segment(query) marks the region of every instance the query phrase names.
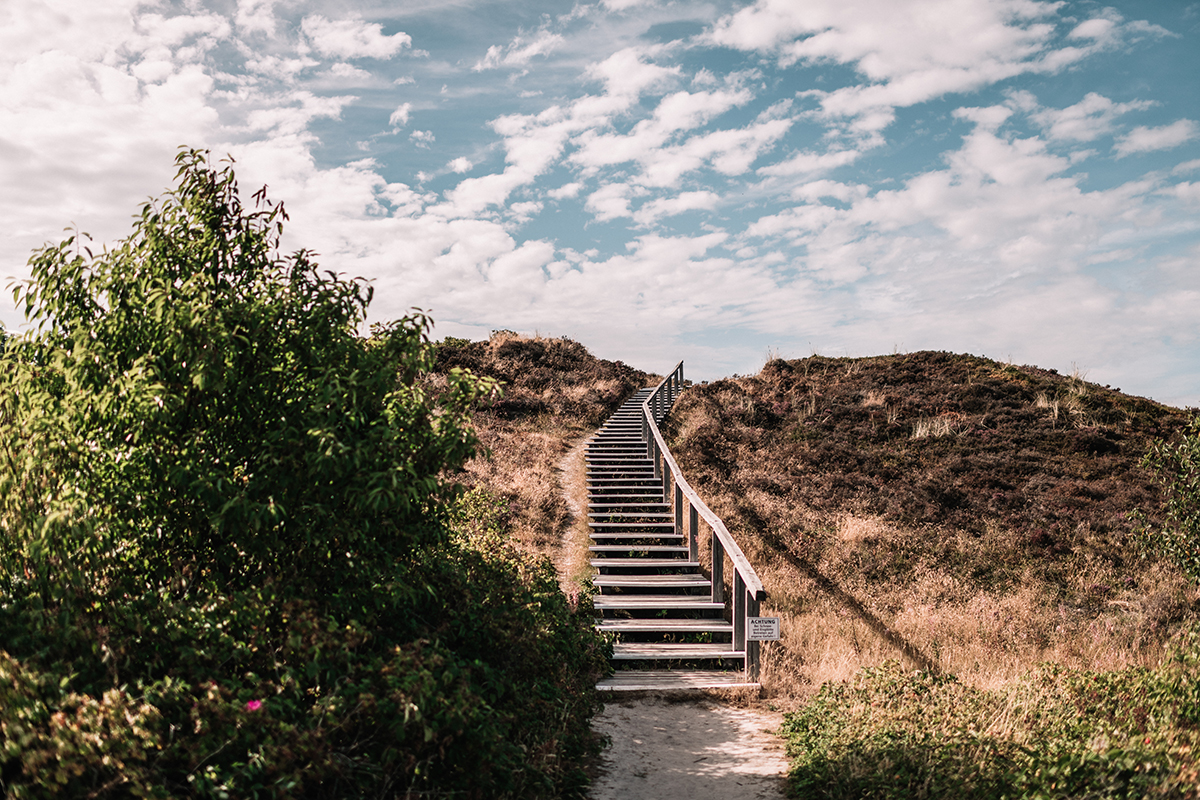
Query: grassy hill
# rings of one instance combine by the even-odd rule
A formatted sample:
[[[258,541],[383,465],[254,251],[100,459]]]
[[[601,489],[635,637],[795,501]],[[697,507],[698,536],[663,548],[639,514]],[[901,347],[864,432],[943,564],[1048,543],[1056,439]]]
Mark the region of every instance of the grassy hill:
[[[1070,798],[1197,797],[1200,744],[1200,595],[1174,567],[1137,553],[1129,512],[1141,507],[1153,523],[1161,520],[1156,485],[1140,462],[1151,442],[1180,432],[1189,414],[1074,377],[967,356],[925,352],[872,358],[773,360],[756,376],[726,379],[685,392],[670,419],[672,448],[688,477],[741,542],[771,594],[762,613],[783,617],[783,640],[764,649],[763,681],[768,694],[796,707],[784,724],[794,796],[808,798]]]
[[[786,639],[766,655],[765,679],[783,692],[846,677],[861,667],[903,654],[911,665],[939,668],[982,686],[1006,680],[1046,659],[1073,666],[1112,667],[1157,662],[1164,641],[1199,609],[1197,594],[1172,568],[1134,556],[1127,513],[1140,506],[1154,518],[1158,507],[1157,487],[1139,462],[1150,442],[1182,429],[1187,413],[1072,376],[965,355],[923,352],[870,358],[814,358],[770,361],[758,375],[722,380],[685,391],[671,418],[672,448],[692,483],[724,519],[763,573],[771,596],[771,612],[785,617]]]
[[[556,557],[564,534],[571,526],[571,513],[562,491],[563,476],[556,469],[573,444],[594,431],[627,397],[653,380],[651,376],[624,363],[596,358],[582,344],[563,338],[525,337],[506,331],[497,331],[485,342],[449,338],[438,344],[435,379],[458,367],[502,382],[502,397],[480,404],[473,414],[473,425],[486,452],[468,461],[461,481],[496,498],[505,511],[498,523],[525,550]]]

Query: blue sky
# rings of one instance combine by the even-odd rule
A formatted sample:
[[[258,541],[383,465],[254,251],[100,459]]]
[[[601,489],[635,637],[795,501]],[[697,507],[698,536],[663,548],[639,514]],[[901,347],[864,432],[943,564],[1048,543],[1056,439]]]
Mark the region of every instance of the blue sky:
[[[1200,3],[1003,0],[760,0],[752,3],[621,0],[590,2],[409,2],[0,0],[0,270],[21,280],[30,251],[74,224],[102,242],[124,236],[140,203],[169,187],[176,148],[184,144],[233,155],[246,192],[266,183],[292,216],[287,245],[315,249],[322,266],[375,281],[374,318],[393,319],[415,306],[432,311],[439,334],[484,339],[493,328],[574,338],[599,355],[661,372],[683,357],[694,379],[757,371],[768,356],[869,355],[931,348],[1085,373],[1088,379],[1181,406],[1200,404]],[[5,299],[0,318],[12,330],[21,317]]]

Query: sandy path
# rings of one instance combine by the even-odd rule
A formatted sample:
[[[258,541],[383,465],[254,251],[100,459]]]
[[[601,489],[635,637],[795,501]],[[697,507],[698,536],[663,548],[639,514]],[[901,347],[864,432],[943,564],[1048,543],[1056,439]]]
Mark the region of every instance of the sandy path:
[[[611,746],[605,750],[588,799],[594,800],[783,800],[787,764],[781,739],[769,732],[777,730],[782,720],[781,714],[731,706],[707,698],[678,702],[652,698],[610,701],[593,723],[593,729],[612,738]]]
[[[782,714],[733,706],[703,695],[684,701],[651,696],[608,701],[605,710],[593,720],[593,730],[610,737],[612,743],[601,756],[588,800],[783,800],[787,765],[782,740],[771,733],[781,725]],[[564,590],[570,592],[573,581],[586,574],[588,537],[584,507],[586,492],[584,458],[586,439],[576,442],[557,465],[560,487],[575,519],[564,531],[555,561]]]

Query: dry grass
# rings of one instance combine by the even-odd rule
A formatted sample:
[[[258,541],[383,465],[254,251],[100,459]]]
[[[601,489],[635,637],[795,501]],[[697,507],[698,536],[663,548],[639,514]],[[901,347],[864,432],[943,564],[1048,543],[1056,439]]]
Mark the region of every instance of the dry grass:
[[[459,368],[498,379],[503,385],[503,397],[476,410],[473,423],[484,450],[467,463],[459,481],[469,486],[483,486],[507,503],[505,527],[519,547],[551,558],[559,566],[565,592],[576,592],[588,579],[586,514],[572,508],[565,489],[582,498],[584,467],[580,443],[632,393],[651,381],[651,377],[624,364],[595,358],[581,345],[571,340],[524,336],[501,330],[484,343],[450,339],[439,344],[437,368],[428,383],[435,389],[450,369]]]
[[[948,414],[932,418],[919,419],[914,423],[911,435],[911,439],[921,439],[929,437],[936,438],[949,435],[954,432],[961,422],[957,414]]]

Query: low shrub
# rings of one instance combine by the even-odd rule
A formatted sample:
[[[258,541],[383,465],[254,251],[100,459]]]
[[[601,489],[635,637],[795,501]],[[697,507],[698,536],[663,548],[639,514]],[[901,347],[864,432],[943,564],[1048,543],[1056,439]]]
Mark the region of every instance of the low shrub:
[[[1163,510],[1165,519],[1161,527],[1150,524],[1145,513],[1140,510],[1131,515],[1138,524],[1135,541],[1144,554],[1166,559],[1175,565],[1194,583],[1200,583],[1200,417],[1193,419],[1188,429],[1172,441],[1161,441],[1154,444],[1144,458],[1144,465],[1153,471],[1163,490]]]
[[[1103,672],[1066,669],[1047,663],[1022,679],[993,690],[974,689],[950,677],[902,670],[897,661],[862,670],[850,681],[825,684],[806,705],[786,718],[783,729],[792,763],[790,778],[793,795],[806,798],[1086,798],[1197,797],[1200,736],[1200,638],[1194,629],[1181,638],[1172,657],[1157,669],[1132,669]]]

